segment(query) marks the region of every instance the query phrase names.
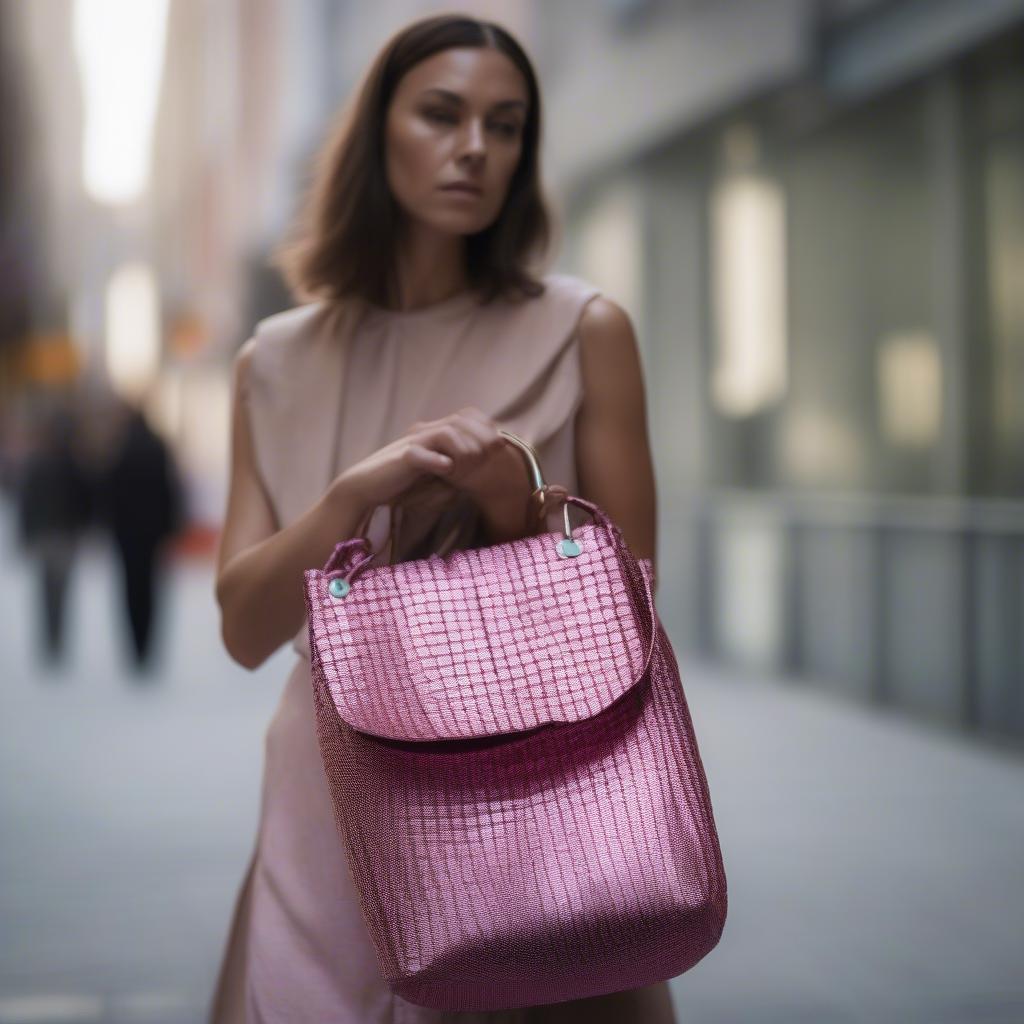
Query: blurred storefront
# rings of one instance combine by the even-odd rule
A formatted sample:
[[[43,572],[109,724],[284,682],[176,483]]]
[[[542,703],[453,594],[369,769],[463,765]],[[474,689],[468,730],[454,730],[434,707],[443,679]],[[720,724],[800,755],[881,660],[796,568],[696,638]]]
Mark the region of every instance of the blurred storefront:
[[[816,685],[937,723],[1017,738],[1024,736],[1024,64],[1024,4],[910,2],[676,5],[681,59],[689,7],[692,48],[703,44],[704,59],[680,60],[673,90],[705,99],[699,110],[679,108],[682,125],[578,174],[570,193],[573,264],[605,279],[635,306],[643,337],[660,490],[662,587],[692,650],[798,685]],[[634,37],[610,45],[633,52],[638,68],[661,47],[652,37],[671,28],[652,3],[645,44]],[[760,38],[765,39],[760,82],[748,77],[753,63],[737,59]],[[755,25],[770,7],[773,25]],[[599,52],[578,57],[600,67]]]

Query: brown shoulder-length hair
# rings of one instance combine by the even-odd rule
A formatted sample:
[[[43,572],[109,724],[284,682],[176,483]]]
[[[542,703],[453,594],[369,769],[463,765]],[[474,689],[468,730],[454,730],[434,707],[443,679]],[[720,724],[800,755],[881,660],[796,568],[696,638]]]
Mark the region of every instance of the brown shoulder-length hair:
[[[333,304],[354,297],[387,307],[390,297],[398,295],[394,255],[402,213],[387,183],[385,160],[385,126],[388,107],[399,81],[414,65],[436,53],[453,47],[492,47],[507,55],[523,74],[529,93],[520,157],[500,213],[488,227],[465,238],[466,272],[471,288],[480,292],[483,303],[503,294],[512,298],[536,296],[545,287],[527,268],[546,253],[551,237],[551,216],[542,193],[539,164],[541,117],[539,88],[532,64],[519,43],[502,26],[463,15],[439,15],[412,22],[389,40],[367,71],[353,101],[344,108],[315,159],[312,178],[290,238],[275,251],[270,262],[280,270],[298,302],[325,300]]]

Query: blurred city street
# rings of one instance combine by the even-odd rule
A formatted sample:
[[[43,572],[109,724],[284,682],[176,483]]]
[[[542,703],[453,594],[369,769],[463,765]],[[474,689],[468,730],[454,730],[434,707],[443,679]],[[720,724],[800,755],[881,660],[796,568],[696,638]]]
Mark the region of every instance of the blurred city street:
[[[69,593],[69,667],[45,675],[35,661],[36,581],[13,551],[5,515],[0,601],[4,658],[0,745],[0,976],[0,1021],[200,1021],[212,986],[234,896],[250,850],[256,818],[263,732],[291,655],[283,651],[254,674],[235,665],[220,647],[210,566],[184,567],[172,572],[164,623],[167,658],[151,677],[140,680],[128,671],[126,628],[116,618],[117,581],[104,544],[84,551]]]
[[[1024,1020],[1024,68],[1024,0],[473,0],[458,12],[432,0],[0,0],[0,760],[0,1024],[204,1024],[258,823],[266,732],[296,654],[286,645],[254,672],[233,661],[222,645],[213,546],[244,558],[227,578],[228,633],[242,662],[294,628],[302,613],[290,583],[323,547],[330,481],[351,469],[363,497],[391,475],[397,436],[471,404],[552,454],[544,475],[607,510],[635,546],[657,543],[658,613],[673,641],[706,773],[728,884],[729,912],[718,947],[670,985],[679,1024],[1019,1024]],[[302,788],[275,785],[300,762],[295,745],[271,758],[265,880],[295,875],[276,918],[259,902],[250,927],[274,946],[239,972],[267,1024],[351,1024],[345,1001],[384,994],[373,971],[345,973],[361,928],[304,888],[334,837],[310,827]],[[475,509],[414,508],[409,555],[458,540],[491,501],[481,490]],[[617,333],[585,359],[590,331]],[[487,310],[460,304],[486,283]]]
[[[257,814],[263,733],[293,653],[284,649],[254,674],[235,666],[220,647],[210,564],[197,562],[174,567],[161,645],[166,657],[151,678],[129,675],[112,603],[116,582],[102,544],[86,549],[71,586],[70,668],[45,675],[35,661],[34,579],[10,542],[9,513],[4,505],[0,601],[4,657],[0,741],[0,1024],[79,1022],[200,1023],[214,978],[233,900],[249,853]],[[1014,755],[800,687],[728,675],[722,669],[683,665],[684,680],[710,786],[729,881],[730,911],[720,946],[671,986],[680,1024],[860,1024],[1010,1024],[1024,1019],[1024,857],[1024,763]]]

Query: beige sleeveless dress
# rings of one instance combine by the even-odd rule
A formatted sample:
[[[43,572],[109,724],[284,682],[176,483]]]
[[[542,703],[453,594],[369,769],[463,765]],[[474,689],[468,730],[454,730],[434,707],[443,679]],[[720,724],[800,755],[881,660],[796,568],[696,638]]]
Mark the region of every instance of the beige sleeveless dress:
[[[435,419],[472,404],[535,445],[546,481],[577,493],[572,423],[582,393],[575,329],[583,308],[599,289],[576,276],[552,273],[544,276],[545,293],[537,298],[480,305],[468,292],[422,309],[405,312],[360,304],[357,312],[337,313],[321,302],[301,306],[260,321],[249,372],[239,391],[249,413],[257,465],[281,528],[303,515],[340,471],[403,434],[414,421]],[[338,837],[315,734],[306,624],[291,642],[297,658],[267,732],[260,821],[255,850],[237,902],[210,1016],[212,1024],[433,1024],[442,1022],[524,1024],[528,1012],[448,1013],[413,1005],[390,992],[380,972]],[[394,560],[422,557],[434,549],[478,544],[476,511],[448,483],[438,479],[412,504],[398,509]],[[365,521],[365,531],[380,552],[391,530],[390,509],[383,505]]]

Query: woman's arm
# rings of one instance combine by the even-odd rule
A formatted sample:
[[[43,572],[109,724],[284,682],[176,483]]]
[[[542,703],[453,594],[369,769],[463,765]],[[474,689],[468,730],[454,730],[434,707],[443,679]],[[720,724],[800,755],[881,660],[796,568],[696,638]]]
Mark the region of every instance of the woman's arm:
[[[306,616],[302,573],[309,567],[325,563],[339,537],[352,536],[364,513],[364,504],[356,499],[340,476],[304,515],[283,529],[278,529],[272,508],[256,470],[248,418],[242,393],[254,343],[251,338],[239,351],[233,366],[232,434],[229,491],[224,525],[220,536],[217,560],[216,596],[221,614],[221,634],[227,651],[240,665],[254,669],[297,632]]]
[[[576,463],[579,495],[599,505],[616,522],[635,557],[650,557],[657,581],[656,550],[656,485],[648,438],[644,381],[636,337],[628,314],[614,301],[598,295],[585,306],[578,325],[583,396],[575,421]]]
[[[303,515],[283,529],[279,529],[256,468],[246,404],[246,383],[255,339],[249,339],[236,356],[233,375],[232,452],[228,503],[219,549],[216,595],[221,611],[221,632],[227,650],[240,664],[254,669],[299,630],[305,617],[303,574],[307,568],[324,564],[340,537],[353,537],[368,511],[394,500],[428,476],[455,479],[472,472],[490,448],[460,437],[461,416],[412,425],[404,434],[345,469]],[[479,423],[470,432],[480,431]]]

